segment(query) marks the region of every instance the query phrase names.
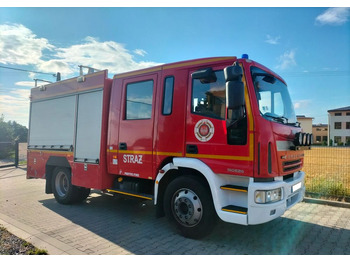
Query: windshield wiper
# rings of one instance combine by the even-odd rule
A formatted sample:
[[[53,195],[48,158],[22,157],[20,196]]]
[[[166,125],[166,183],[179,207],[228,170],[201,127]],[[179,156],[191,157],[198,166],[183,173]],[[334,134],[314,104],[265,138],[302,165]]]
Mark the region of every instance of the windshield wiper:
[[[266,113],[263,115],[273,119],[274,120],[283,124],[288,124],[288,118],[287,118],[283,116],[272,115],[271,113]]]

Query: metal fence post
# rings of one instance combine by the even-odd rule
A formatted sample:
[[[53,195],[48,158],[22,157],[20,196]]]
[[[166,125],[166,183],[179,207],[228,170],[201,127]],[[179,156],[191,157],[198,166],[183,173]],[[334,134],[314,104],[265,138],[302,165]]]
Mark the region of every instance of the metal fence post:
[[[15,142],[15,166],[17,169],[19,162],[19,143],[17,139]]]

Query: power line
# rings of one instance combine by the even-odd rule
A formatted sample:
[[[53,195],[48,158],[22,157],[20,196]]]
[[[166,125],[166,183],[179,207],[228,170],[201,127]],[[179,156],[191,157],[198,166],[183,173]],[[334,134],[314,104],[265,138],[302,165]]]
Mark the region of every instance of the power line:
[[[10,67],[2,66],[0,64],[0,68],[4,68],[7,69],[20,71],[25,72],[27,72],[39,74],[52,75],[50,76],[56,77],[56,74],[48,73],[41,72],[29,70],[22,69]]]

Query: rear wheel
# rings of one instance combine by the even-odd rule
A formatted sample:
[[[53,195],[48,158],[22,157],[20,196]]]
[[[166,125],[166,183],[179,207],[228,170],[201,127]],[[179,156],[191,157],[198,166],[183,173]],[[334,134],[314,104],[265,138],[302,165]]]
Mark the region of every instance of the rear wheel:
[[[210,233],[216,224],[217,218],[210,191],[207,185],[205,185],[203,181],[191,176],[182,176],[177,178],[170,183],[165,192],[164,201],[164,207],[166,215],[177,228],[183,236],[191,238],[200,238]]]
[[[58,167],[53,171],[52,182],[52,187],[55,198],[59,203],[64,204],[71,204],[76,202],[80,202],[86,199],[90,193],[90,189],[88,188],[77,187],[71,184],[71,174],[70,169]]]

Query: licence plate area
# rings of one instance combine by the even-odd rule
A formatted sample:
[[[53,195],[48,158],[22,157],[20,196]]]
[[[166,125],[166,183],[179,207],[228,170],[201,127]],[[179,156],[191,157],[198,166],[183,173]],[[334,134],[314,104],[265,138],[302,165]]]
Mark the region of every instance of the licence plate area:
[[[300,188],[301,190],[302,182],[300,182],[292,186],[292,192],[290,193],[293,193],[299,190]]]

